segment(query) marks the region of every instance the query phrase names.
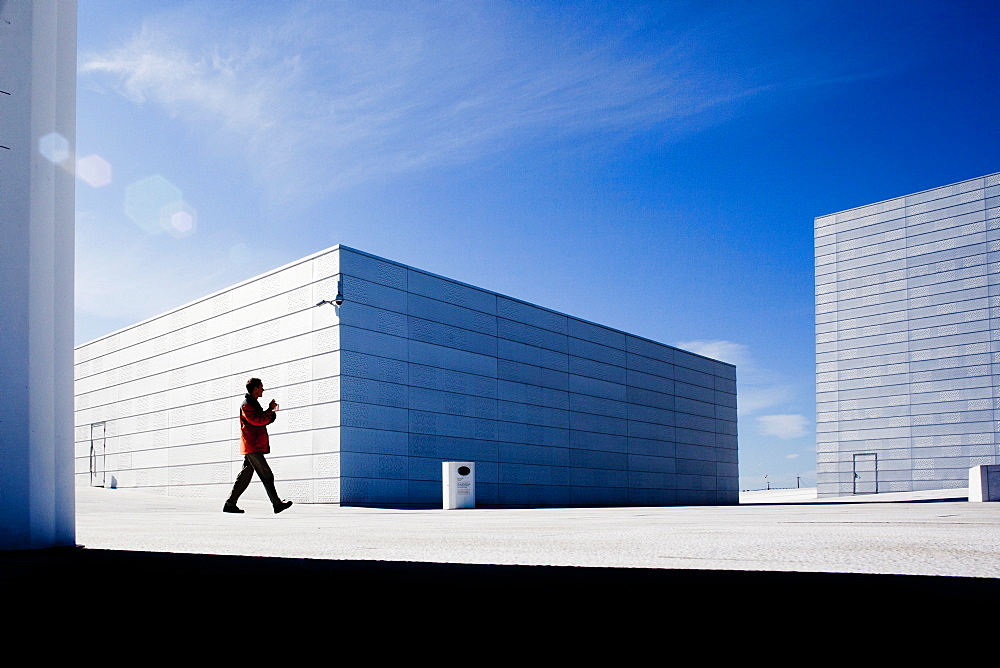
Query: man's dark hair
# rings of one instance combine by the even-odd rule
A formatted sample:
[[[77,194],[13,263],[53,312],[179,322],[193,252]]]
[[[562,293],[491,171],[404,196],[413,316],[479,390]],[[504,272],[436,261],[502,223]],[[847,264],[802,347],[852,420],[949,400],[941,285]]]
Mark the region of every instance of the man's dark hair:
[[[249,379],[246,384],[247,393],[251,393],[254,388],[263,386],[261,379],[253,377]]]

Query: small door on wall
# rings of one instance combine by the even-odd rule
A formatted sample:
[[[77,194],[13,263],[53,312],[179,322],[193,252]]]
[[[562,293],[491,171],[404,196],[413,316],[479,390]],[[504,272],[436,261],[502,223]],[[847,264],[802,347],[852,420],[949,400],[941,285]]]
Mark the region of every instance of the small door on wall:
[[[105,487],[106,458],[105,447],[105,422],[99,422],[91,424],[90,467],[90,486]]]
[[[873,453],[862,453],[853,455],[854,487],[854,494],[870,494],[877,493],[877,454]]]

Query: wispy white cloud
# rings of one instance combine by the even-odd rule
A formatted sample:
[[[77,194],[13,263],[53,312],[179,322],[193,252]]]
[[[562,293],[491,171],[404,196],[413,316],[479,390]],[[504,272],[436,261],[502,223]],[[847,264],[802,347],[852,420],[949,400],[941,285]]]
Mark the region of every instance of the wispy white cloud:
[[[769,415],[758,416],[755,421],[761,433],[781,439],[791,439],[805,436],[808,432],[808,421],[804,416],[795,414]]]
[[[739,415],[752,415],[787,403],[795,399],[795,391],[790,385],[782,384],[779,379],[773,378],[768,379],[766,374],[761,374],[756,383],[746,382],[740,384],[739,405]]]
[[[245,23],[234,17],[219,23],[197,19],[192,7],[181,20],[170,14],[147,20],[140,31],[117,49],[82,56],[80,70],[89,85],[108,85],[137,104],[152,104],[232,150],[236,146],[273,194],[296,198],[308,192],[322,193],[379,176],[480,158],[512,145],[539,144],[592,132],[626,135],[665,123],[676,123],[731,100],[753,93],[755,89],[727,85],[697,68],[679,52],[665,49],[649,54],[619,48],[628,35],[612,32],[601,40],[581,40],[580,25],[540,25],[508,4],[407,4],[390,11],[348,3],[300,5],[274,20]]]

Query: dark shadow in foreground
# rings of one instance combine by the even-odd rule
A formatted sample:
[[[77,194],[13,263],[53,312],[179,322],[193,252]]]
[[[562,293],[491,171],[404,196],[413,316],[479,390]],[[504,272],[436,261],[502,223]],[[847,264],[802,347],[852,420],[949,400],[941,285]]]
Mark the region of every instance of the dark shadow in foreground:
[[[590,646],[628,638],[644,643],[683,642],[690,632],[702,637],[767,633],[783,636],[793,630],[808,632],[803,641],[832,624],[852,626],[867,620],[904,622],[953,618],[965,626],[979,610],[1000,600],[1000,579],[952,577],[750,571],[511,566],[375,561],[347,561],[69,549],[0,553],[0,587],[5,605],[0,621],[49,619],[52,623],[62,615],[71,615],[74,629],[93,623],[118,635],[125,629],[138,629],[153,635],[167,626],[182,624],[184,636],[288,628],[312,647],[336,629],[339,641],[375,642],[387,649],[399,642],[428,642],[444,633],[501,642],[550,642],[554,633],[576,653]]]

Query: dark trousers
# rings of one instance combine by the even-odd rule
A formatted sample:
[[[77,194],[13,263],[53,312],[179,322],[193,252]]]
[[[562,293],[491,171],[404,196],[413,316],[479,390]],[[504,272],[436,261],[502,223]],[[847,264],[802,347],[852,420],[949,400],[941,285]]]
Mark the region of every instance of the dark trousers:
[[[274,476],[265,458],[263,453],[252,453],[245,455],[243,468],[237,477],[231,494],[227,503],[235,505],[240,496],[248,487],[255,471],[263,484],[273,506],[279,504],[281,500],[276,491],[274,484]]]

